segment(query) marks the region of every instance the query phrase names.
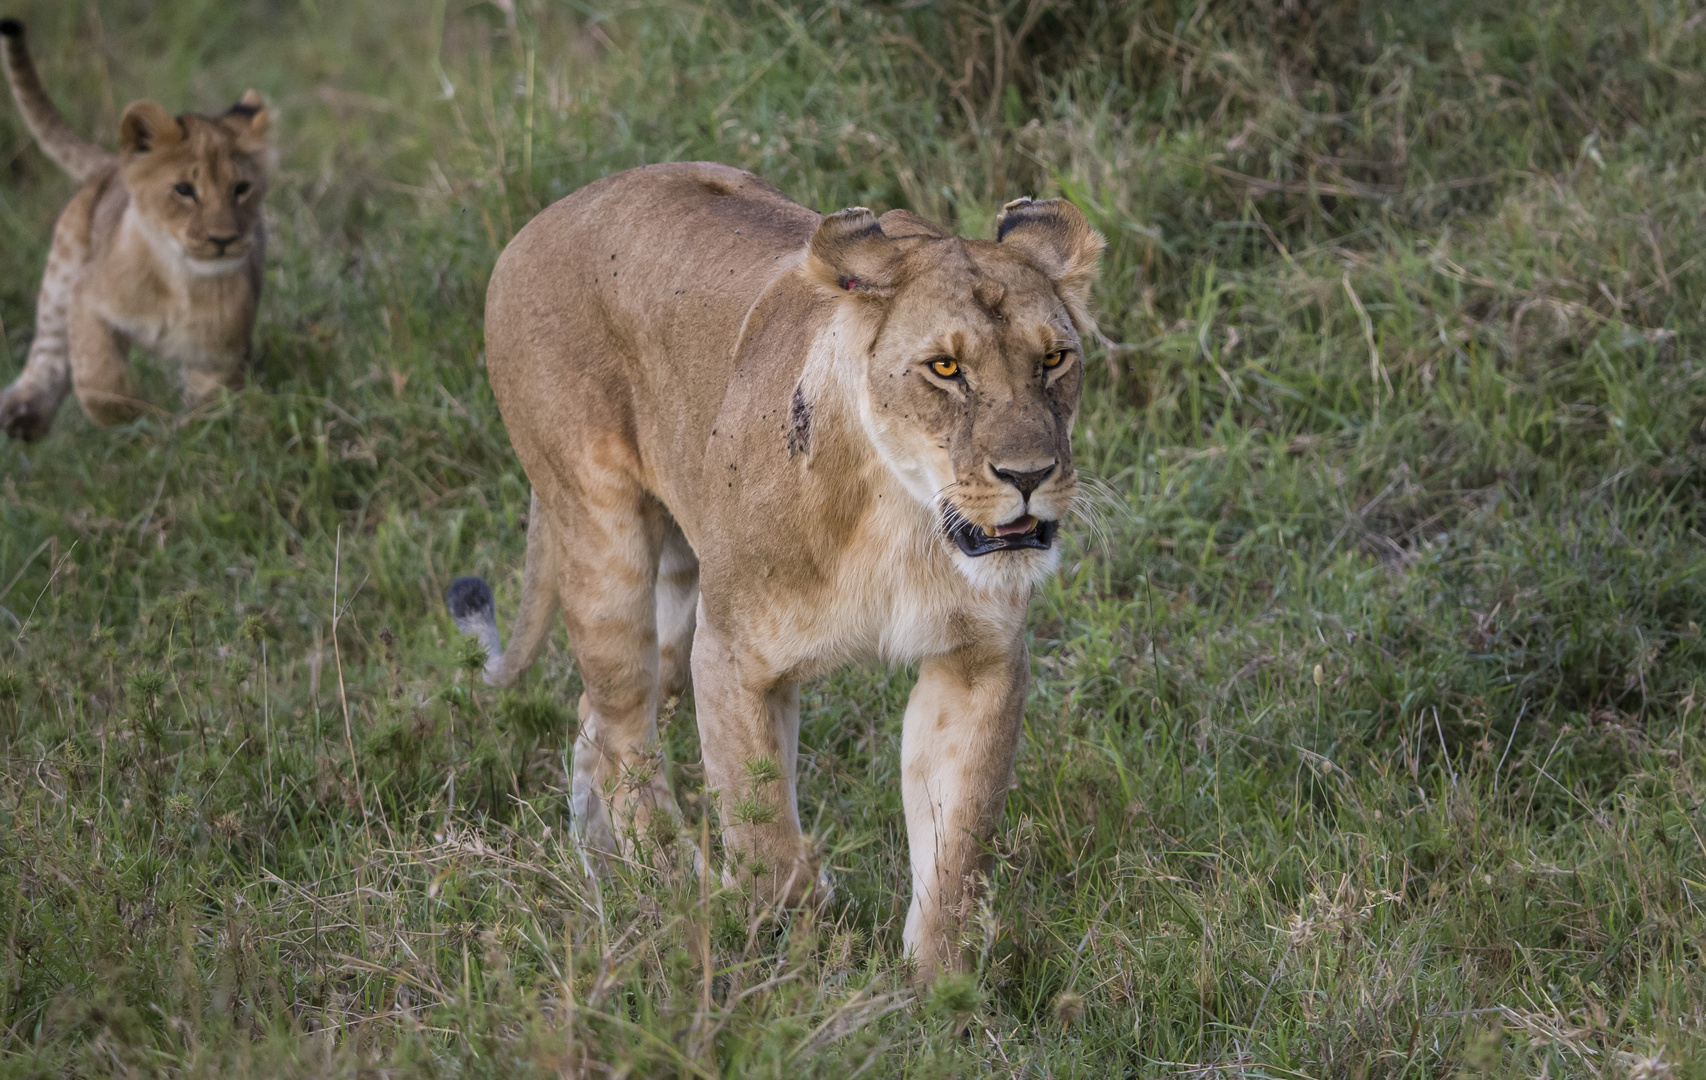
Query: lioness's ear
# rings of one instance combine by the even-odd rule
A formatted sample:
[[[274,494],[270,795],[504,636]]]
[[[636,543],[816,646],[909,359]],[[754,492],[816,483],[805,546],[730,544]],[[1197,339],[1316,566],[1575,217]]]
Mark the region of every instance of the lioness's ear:
[[[241,97],[220,119],[221,123],[237,137],[239,145],[244,151],[252,153],[265,148],[266,141],[265,137],[270,127],[270,113],[261,95],[252,88],[245,91]]]
[[[1090,290],[1098,269],[1100,253],[1106,244],[1104,237],[1088,223],[1081,211],[1071,202],[1060,198],[1039,202],[1024,198],[1006,204],[996,222],[996,240],[1025,254],[1052,281],[1081,332],[1095,333],[1095,322],[1089,311]]]
[[[805,267],[807,275],[821,287],[835,294],[883,297],[889,295],[897,283],[897,274],[903,253],[899,245],[885,233],[877,218],[867,208],[855,207],[825,217],[810,239]]]
[[[142,100],[131,103],[125,110],[120,119],[120,142],[126,155],[146,153],[177,142],[183,135],[183,130],[177,119],[154,101]]]
[[[895,209],[887,212],[878,219],[879,224],[885,234],[895,240],[933,240],[945,238],[951,235],[948,231],[935,223],[913,212],[901,209]]]

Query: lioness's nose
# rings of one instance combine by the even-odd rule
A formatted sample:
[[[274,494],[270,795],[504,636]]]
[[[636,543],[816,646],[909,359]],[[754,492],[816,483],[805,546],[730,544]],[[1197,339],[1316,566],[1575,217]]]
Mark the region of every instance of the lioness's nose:
[[[1053,461],[1040,468],[1031,465],[1020,468],[997,467],[992,464],[991,468],[996,477],[1014,487],[1026,498],[1053,474],[1058,462]]]
[[[210,242],[223,249],[239,239],[238,233],[225,236],[216,236],[210,235],[208,238]]]

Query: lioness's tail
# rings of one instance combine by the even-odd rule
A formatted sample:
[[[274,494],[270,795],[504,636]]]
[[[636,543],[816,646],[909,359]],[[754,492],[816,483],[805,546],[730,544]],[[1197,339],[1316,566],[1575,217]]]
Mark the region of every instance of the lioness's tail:
[[[483,678],[490,685],[501,687],[512,685],[541,653],[559,603],[555,546],[550,540],[548,522],[535,493],[530,510],[520,609],[509,649],[503,650],[495,613],[495,601],[490,587],[480,577],[459,577],[452,582],[446,594],[446,605],[459,630],[476,638],[488,653]]]
[[[23,24],[16,19],[0,18],[0,61],[25,124],[45,154],[78,181],[86,179],[114,161],[113,155],[75,133],[57,110],[43,87],[27,50]]]

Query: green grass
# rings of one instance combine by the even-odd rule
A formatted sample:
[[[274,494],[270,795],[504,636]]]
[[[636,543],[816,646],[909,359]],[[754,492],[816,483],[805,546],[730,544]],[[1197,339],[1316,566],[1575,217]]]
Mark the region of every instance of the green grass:
[[[1692,4],[1441,0],[1417,5],[999,1],[986,6],[751,3],[493,3],[23,2],[40,67],[74,124],[108,141],[129,98],[211,111],[254,84],[277,108],[281,170],[268,200],[274,235],[252,389],[187,415],[96,431],[68,405],[47,442],[0,447],[0,1071],[7,1075],[766,1076],[1706,1076],[1706,409],[1702,15]],[[1032,609],[1034,688],[987,907],[975,921],[976,976],[912,995],[898,945],[907,878],[898,789],[899,716],[912,673],[857,668],[805,688],[801,813],[837,868],[836,904],[823,915],[769,917],[693,880],[670,888],[642,865],[595,877],[569,840],[564,786],[578,678],[560,637],[517,695],[479,686],[438,598],[456,573],[485,573],[514,611],[528,494],[479,364],[483,282],[507,236],[552,199],[620,167],[689,157],[751,167],[809,206],[909,207],[981,236],[1006,198],[1070,194],[1111,240],[1096,298],[1112,348],[1094,350],[1077,447],[1105,492]],[[24,361],[51,223],[71,190],[0,107],[0,306],[8,373]],[[664,729],[695,835],[698,748],[689,699]]]

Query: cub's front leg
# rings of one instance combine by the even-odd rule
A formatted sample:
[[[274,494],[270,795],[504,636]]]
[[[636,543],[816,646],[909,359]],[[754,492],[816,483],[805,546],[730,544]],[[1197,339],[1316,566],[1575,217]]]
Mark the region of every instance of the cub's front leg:
[[[70,316],[68,337],[71,381],[79,403],[88,417],[97,424],[108,426],[135,419],[147,406],[135,396],[129,377],[128,364],[129,339],[113,328],[87,305],[74,302]]]
[[[222,388],[235,392],[244,388],[247,363],[246,353],[240,349],[184,361],[181,368],[183,390],[182,395],[185,406],[192,408],[204,402]]]
[[[262,290],[265,241],[264,231],[257,230],[248,262],[243,268],[222,276],[198,279],[192,286],[192,309],[178,325],[169,351],[180,364],[183,405],[195,409],[223,388],[236,393],[244,387],[252,353],[253,332]]]
[[[1028,653],[1021,638],[1002,651],[964,650],[924,660],[905,713],[901,748],[902,790],[911,859],[913,893],[904,932],[906,948],[916,959],[918,981],[927,983],[941,974],[966,967],[961,943],[964,924],[980,897],[981,881],[988,869],[987,846],[1001,817],[1016,751],[1028,681]]]

